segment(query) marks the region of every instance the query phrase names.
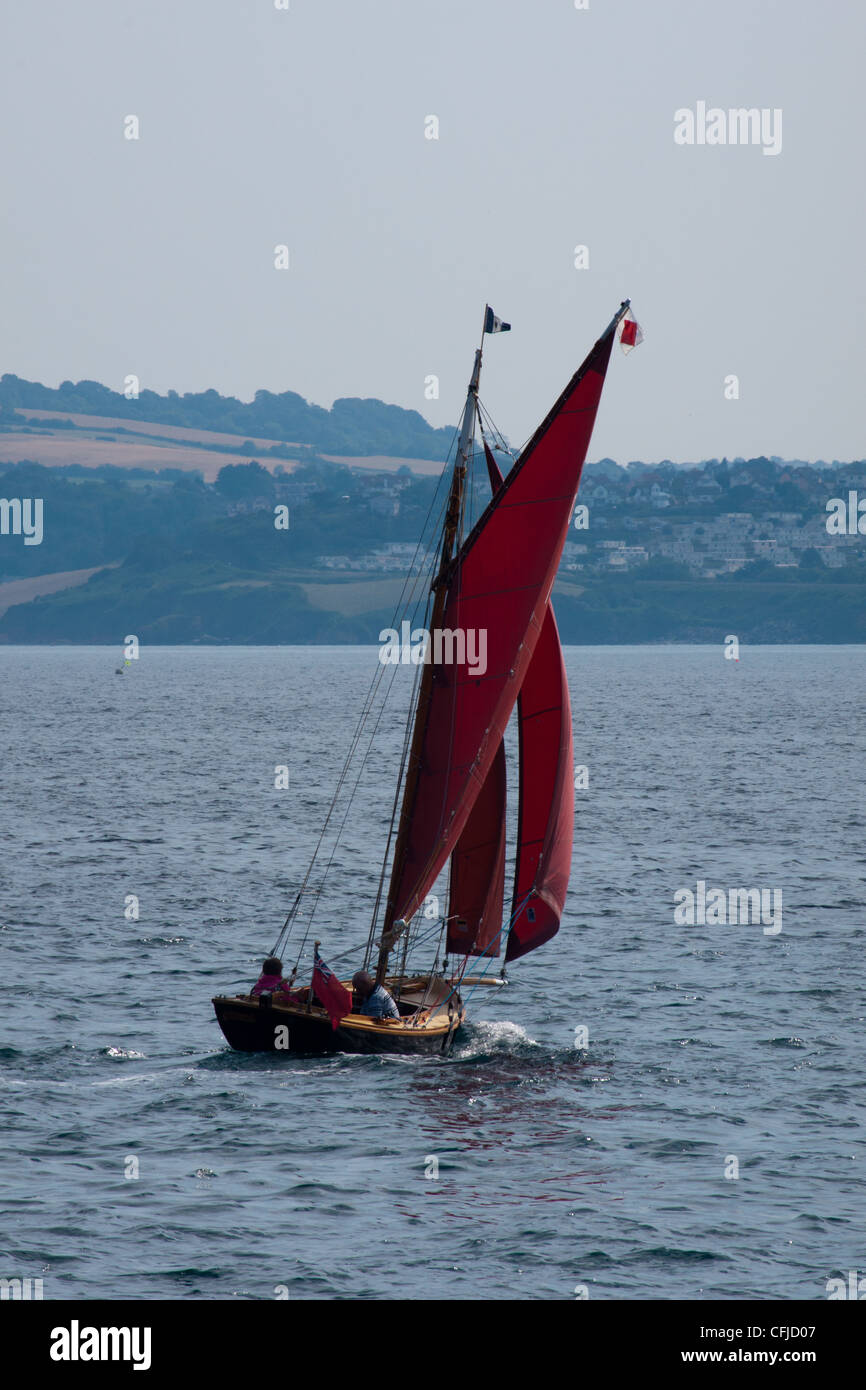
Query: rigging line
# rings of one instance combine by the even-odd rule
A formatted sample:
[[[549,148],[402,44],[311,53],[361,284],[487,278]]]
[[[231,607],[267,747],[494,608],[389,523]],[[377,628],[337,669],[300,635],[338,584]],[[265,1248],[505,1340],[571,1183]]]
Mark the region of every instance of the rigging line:
[[[336,809],[340,794],[350,771],[351,762],[369,716],[376,693],[377,685],[381,680],[381,673],[377,672],[373,679],[369,693],[365,700],[360,717],[351,741],[349,750],[338,780],[331,802],[295,905],[299,907],[301,895],[310,890],[318,895],[320,888],[308,890],[307,886],[317,860],[330,823]],[[301,949],[306,942],[306,934]]]
[[[325,835],[335,810],[338,799],[348,776],[351,763],[361,739],[365,727],[371,713],[376,694],[382,679],[382,673],[378,671],[371,684],[371,688],[363,709],[340,777],[324,824],[311,861],[304,880],[304,888],[307,883],[317,860]],[[447,458],[432,498],[418,541],[412,563],[413,569],[422,545],[438,494],[444,480],[448,474],[450,459],[459,433],[455,427],[449,448]],[[316,893],[300,950],[302,954],[307,941],[317,903],[332,863],[342,832],[354,795],[354,790],[348,801],[346,813],[341,826],[337,832],[337,836],[321,883]],[[410,575],[407,575],[395,614],[395,620],[405,602],[407,587],[412,591],[417,585],[420,575],[416,576],[410,587]],[[277,942],[282,940],[283,934],[289,925],[288,918]],[[366,757],[362,764],[359,774],[359,781],[366,763]],[[442,502],[439,515],[440,519],[444,509],[445,501]],[[377,896],[377,913],[378,911],[378,902],[381,895],[381,884],[378,898]],[[375,920],[371,928],[371,937],[374,930]],[[393,679],[396,674],[395,671],[388,693],[393,685]],[[355,792],[357,789],[358,781],[356,780]],[[387,693],[383,705],[387,702]],[[294,920],[290,913],[292,924]],[[297,960],[300,962],[300,952]],[[377,725],[381,719],[381,713]]]
[[[479,984],[491,967],[498,959],[499,952],[501,948],[501,939],[506,927],[504,922],[496,939],[496,956],[490,956],[488,963],[480,973]],[[528,891],[521,902],[512,913],[507,925],[509,933],[515,920],[532,896],[535,888]],[[468,1000],[480,984],[471,985],[466,997]]]
[[[440,929],[434,955],[434,960],[428,973],[428,979],[421,1005],[422,1008],[426,1001],[427,995],[430,990],[437,971],[440,953],[443,943],[447,926],[447,922],[443,919],[440,925]]]
[[[367,760],[387,705],[388,695],[396,677],[396,666],[391,674],[391,683],[381,704],[366,753],[362,759],[353,788],[348,798],[342,821],[337,831],[328,862],[324,870],[320,884],[314,891],[315,895],[299,951],[299,961],[307,942],[316,908],[338,847],[357,789],[366,766]],[[349,774],[349,766],[363,735],[366,724],[373,711],[374,694],[365,711],[363,720],[358,729],[347,759],[345,774],[338,787],[338,796]],[[376,690],[384,679],[385,666],[379,662],[379,669],[374,680],[374,686]]]
[[[493,964],[498,962],[498,956],[496,957],[491,957],[488,963],[480,973],[477,980],[474,984],[470,985],[467,993],[463,999],[464,1004],[468,1001],[479,987]]]
[[[440,934],[446,924],[447,926],[447,919],[437,918],[431,927],[421,931],[417,935],[413,935],[411,943],[413,948],[422,945],[435,935]]]
[[[356,734],[353,738],[342,772],[299,894],[283,925],[273,952],[275,954],[284,938],[288,941],[301,898],[312,872],[353,756],[374,700],[377,688],[382,678],[381,670],[374,676],[359,719]],[[425,536],[438,494],[448,470],[448,463],[457,435],[455,430],[445,463],[427,512],[412,561],[395,612],[395,619],[401,610],[414,566]],[[416,586],[421,576],[417,575],[411,588]],[[440,506],[439,516],[441,517],[444,507],[444,501]]]
[[[473,439],[473,447],[467,459],[465,511],[468,515],[469,532],[472,528],[474,508],[474,494],[475,466],[478,452]]]
[[[499,441],[496,445],[499,451],[504,453],[515,463],[519,454],[519,450],[515,453],[503,433],[499,428],[493,418],[485,407],[483,412],[485,420],[492,432],[495,441]]]
[[[352,805],[372,747],[387,706],[389,697],[397,674],[395,665],[388,688],[382,701],[375,725],[365,754],[361,761],[355,783],[347,801],[345,813],[335,838],[328,863],[325,868],[321,882],[315,891],[315,895],[301,948],[302,952],[306,943],[320,896],[331,868]],[[420,584],[426,583],[426,573],[421,572],[413,579],[410,596],[406,598],[406,590],[412,575],[408,574],[392,620],[395,624],[398,614],[406,612],[408,607],[414,602],[413,620],[417,618],[417,612],[421,599],[414,592]],[[384,678],[384,663],[380,663],[380,670],[374,679],[374,691],[368,700],[364,721],[372,714],[376,691]],[[360,741],[364,728],[359,726],[357,739],[353,742],[346,768],[346,776],[348,776],[348,765]],[[424,531],[428,523],[425,518]],[[420,543],[416,550],[416,556],[420,547]],[[413,556],[412,567],[416,562]],[[426,602],[429,607],[429,594]]]
[[[421,676],[421,664],[416,669],[410,701],[410,708],[404,731],[404,737],[400,764],[393,802],[373,913],[365,952],[364,969],[368,967],[372,951],[374,936],[383,894],[387,867],[400,801],[400,795],[411,743],[411,731],[414,721],[413,715],[417,707]],[[425,628],[430,609],[432,589],[428,594],[425,612]]]
[[[374,676],[370,688],[363,704],[361,714],[350,744],[350,748],[342,770],[311,860],[298,897],[305,891],[331,818],[334,812],[341,788],[346,779],[353,754],[364,725],[369,715],[369,709],[375,697],[377,683],[381,678],[381,674],[378,670]]]
[[[422,945],[435,936],[442,936],[448,922],[444,919],[437,919],[429,929],[413,940],[413,947]],[[356,956],[364,946],[364,941],[359,941],[350,948],[335,955],[329,954],[329,963],[333,965]],[[429,972],[419,971],[422,975]],[[435,970],[435,960],[433,969]]]
[[[481,503],[478,494],[480,487],[481,479],[486,476],[486,470],[482,473],[480,461],[483,454],[483,449],[474,448],[471,460],[472,476],[472,489],[470,497],[469,524],[469,531],[471,532],[486,503]],[[483,426],[479,417],[479,426],[483,432]],[[478,504],[478,511],[476,515],[476,504]]]
[[[343,818],[337,833],[328,863],[325,869],[320,887],[313,903],[305,937],[305,941],[310,929],[322,889],[329,873],[359,785],[367,764],[369,756],[383,719],[387,705],[387,693],[380,706],[378,715],[370,737],[366,752],[361,760],[354,786],[349,796]],[[392,687],[398,670],[395,664],[388,693]]]
[[[315,895],[305,933],[301,946],[302,952],[306,944],[320,896],[333,863],[357,790],[366,767],[369,756],[388,704],[388,700],[397,674],[396,664],[391,674],[391,680],[386,693],[381,703],[375,725],[368,744],[366,752],[361,760],[354,786],[351,791],[347,801],[343,819],[337,831],[331,853],[320,883],[315,891]],[[377,679],[380,685],[384,677],[384,664],[380,663],[380,671],[377,675]],[[360,738],[363,733],[363,729],[359,729],[359,736],[352,749],[352,755],[360,742]],[[370,699],[367,717],[371,716],[373,709],[373,699]],[[415,612],[412,617],[417,616],[417,609],[421,597],[415,599]],[[413,587],[417,587],[418,582],[425,577],[419,574],[416,578]],[[402,595],[401,602],[396,612],[407,611],[402,606]],[[419,676],[416,672],[416,684]],[[404,594],[406,586],[404,583]]]
[[[420,971],[417,973],[427,976],[427,981],[421,998],[419,1002],[413,1025],[417,1026],[418,1017],[427,1005],[427,1000],[436,974],[443,935],[447,924],[445,920],[437,924],[439,929],[438,933],[439,937],[437,944],[433,963],[428,971]]]
[[[399,981],[397,991],[398,1002],[402,994],[402,985],[407,976],[407,961],[409,946],[409,941],[410,933],[406,931],[403,943],[402,958],[399,973]]]
[[[499,442],[500,451],[507,453],[513,460],[517,457],[506,441],[505,437],[499,429],[490,413],[484,405],[479,400],[479,412],[482,417],[481,421],[482,435],[484,435],[484,424],[486,420],[492,434]]]
[[[351,948],[336,955],[329,954],[329,963],[334,964],[355,956],[362,948],[364,943],[360,942]]]
[[[489,962],[481,976],[482,979],[484,974],[498,959],[498,955],[501,948],[502,933],[507,929],[504,921],[495,941],[496,943],[496,955],[489,954]],[[521,902],[513,911],[506,925],[509,931],[517,917],[532,895],[534,889],[530,889]],[[468,966],[469,956],[464,957],[464,963],[459,975],[450,993],[442,1002],[443,1007],[456,992]],[[472,985],[466,997],[467,1001],[479,985]],[[494,943],[490,942],[491,948]]]
[[[492,415],[486,406],[479,402],[480,407],[486,420],[494,433],[499,440],[502,447],[502,451],[506,453],[515,461],[521,454],[532,436],[527,437],[523,444],[515,451],[508,443],[504,435],[497,425]]]

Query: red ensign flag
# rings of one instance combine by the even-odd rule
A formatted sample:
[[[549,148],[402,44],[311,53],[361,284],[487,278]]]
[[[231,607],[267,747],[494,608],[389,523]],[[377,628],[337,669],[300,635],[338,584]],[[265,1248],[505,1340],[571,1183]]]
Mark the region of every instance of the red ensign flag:
[[[334,975],[330,969],[316,952],[313,976],[313,991],[318,1000],[324,1005],[330,1017],[333,1029],[336,1030],[342,1018],[351,1012],[352,1004],[352,995]]]

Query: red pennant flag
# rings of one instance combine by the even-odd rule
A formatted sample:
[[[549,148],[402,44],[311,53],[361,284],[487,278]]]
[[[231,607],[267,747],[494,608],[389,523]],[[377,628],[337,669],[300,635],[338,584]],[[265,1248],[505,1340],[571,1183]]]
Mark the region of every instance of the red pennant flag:
[[[352,994],[341,984],[316,951],[312,985],[314,994],[327,1010],[334,1030],[336,1030],[342,1018],[352,1011]]]
[[[620,343],[622,350],[626,354],[643,341],[643,333],[641,327],[629,312],[622,322],[620,333]]]

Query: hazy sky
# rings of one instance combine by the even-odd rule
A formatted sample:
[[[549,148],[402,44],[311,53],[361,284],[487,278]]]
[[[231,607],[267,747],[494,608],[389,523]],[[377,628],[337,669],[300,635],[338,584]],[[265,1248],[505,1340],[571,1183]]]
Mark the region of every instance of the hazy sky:
[[[568,0],[293,0],[286,12],[263,0],[7,0],[0,23],[2,126],[2,370],[47,383],[90,377],[120,390],[128,372],[156,391],[209,388],[250,399],[256,389],[293,390],[326,407],[338,396],[372,396],[419,410],[437,426],[458,418],[487,299],[514,330],[487,340],[481,396],[500,428],[517,444],[530,433],[626,295],[647,336],[630,357],[616,352],[589,457],[691,460],[713,456],[864,457],[864,65],[866,7],[861,0],[592,0],[585,11]],[[767,155],[760,144],[676,144],[674,112],[706,107],[781,110],[781,150]],[[440,399],[424,400],[425,377],[439,376]],[[289,246],[290,269],[273,268],[278,244]],[[128,115],[139,117],[140,139],[123,136]],[[577,245],[589,247],[589,269],[574,268]],[[739,378],[739,399],[725,399],[725,377]],[[438,117],[439,139],[425,139],[425,118]]]

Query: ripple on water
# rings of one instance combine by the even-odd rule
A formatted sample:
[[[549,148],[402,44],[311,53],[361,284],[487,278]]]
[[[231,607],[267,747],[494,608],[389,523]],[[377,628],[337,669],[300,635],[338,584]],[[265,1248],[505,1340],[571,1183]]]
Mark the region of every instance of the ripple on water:
[[[607,1298],[823,1298],[832,1271],[863,1267],[859,1083],[866,1070],[860,967],[866,885],[859,762],[832,754],[832,740],[848,750],[866,682],[866,648],[746,648],[733,680],[712,648],[581,648],[566,652],[582,760],[591,764],[591,791],[578,796],[571,890],[559,934],[540,951],[513,963],[509,988],[467,990],[469,1015],[449,1057],[281,1057],[232,1054],[213,1019],[210,995],[255,977],[304,872],[371,677],[369,651],[343,648],[148,648],[137,680],[117,683],[106,649],[0,649],[0,688],[4,702],[3,1013],[0,1103],[12,1163],[4,1166],[7,1248],[26,1271],[45,1271],[45,1297],[260,1298],[424,1298],[571,1299],[578,1283]],[[364,779],[317,920],[327,960],[366,935],[401,742],[383,724],[370,779]],[[675,924],[674,893],[702,879],[713,886],[782,888],[785,907],[782,933]],[[266,769],[288,761],[295,791],[276,799]],[[140,897],[139,922],[123,918],[126,893]],[[44,746],[48,730],[52,755],[45,765],[21,752]],[[511,779],[508,824],[515,825],[516,783]]]

